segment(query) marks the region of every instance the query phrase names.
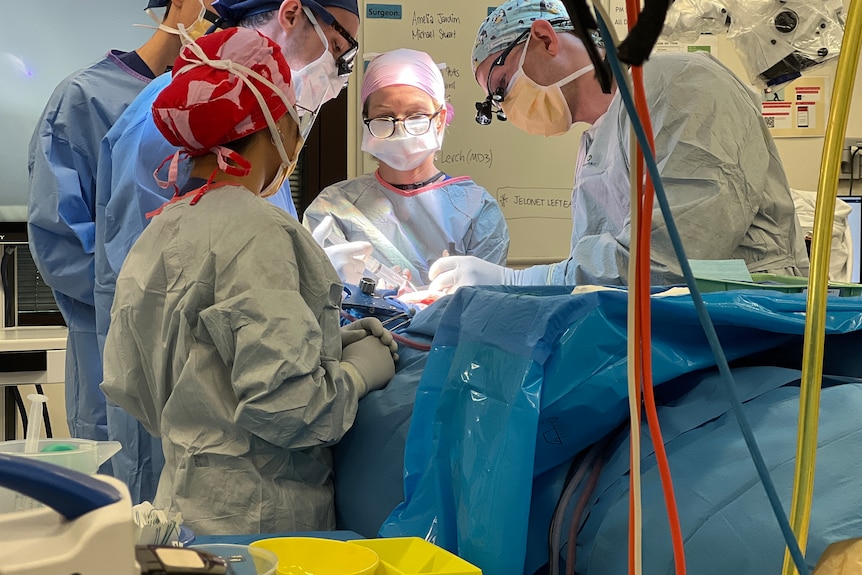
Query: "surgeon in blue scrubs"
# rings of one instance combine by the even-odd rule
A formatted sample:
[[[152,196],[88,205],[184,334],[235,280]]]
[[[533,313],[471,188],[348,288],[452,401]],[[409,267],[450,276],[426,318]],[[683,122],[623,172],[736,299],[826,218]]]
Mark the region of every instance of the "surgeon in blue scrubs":
[[[147,214],[161,207],[175,192],[173,186],[161,187],[154,174],[163,162],[178,151],[156,128],[152,114],[152,105],[161,91],[170,83],[171,73],[165,73],[147,86],[116,122],[101,142],[96,194],[95,285],[96,328],[102,353],[108,330],[117,277],[129,251],[148,223]],[[220,27],[251,27],[282,46],[283,53],[293,72],[303,135],[307,135],[322,104],[336,97],[346,84],[358,47],[355,37],[360,24],[357,0],[216,0],[211,6],[218,14]],[[138,422],[122,409],[108,403],[108,436],[121,442],[124,451],[113,458],[115,474],[132,485],[139,484],[141,496],[153,497],[163,461],[148,460],[146,445],[159,443]],[[276,194],[266,199],[296,217],[287,181]],[[188,162],[181,162],[175,181],[181,189],[186,183]],[[158,180],[169,180],[168,168],[158,170]],[[364,252],[368,244],[356,242],[356,249]]]
[[[45,281],[52,289],[69,331],[66,353],[66,377],[65,382],[67,422],[72,437],[97,440],[107,440],[106,400],[98,387],[102,380],[102,363],[96,336],[94,293],[95,192],[99,143],[114,122],[143,88],[174,61],[181,47],[180,38],[173,32],[182,23],[191,33],[202,34],[209,26],[201,0],[150,0],[145,9],[166,8],[166,13],[161,24],[148,41],[135,51],[127,52],[113,50],[98,62],[67,77],[55,89],[34,131],[29,148],[30,191],[28,221],[29,246],[36,264]],[[101,471],[111,472],[107,463]]]

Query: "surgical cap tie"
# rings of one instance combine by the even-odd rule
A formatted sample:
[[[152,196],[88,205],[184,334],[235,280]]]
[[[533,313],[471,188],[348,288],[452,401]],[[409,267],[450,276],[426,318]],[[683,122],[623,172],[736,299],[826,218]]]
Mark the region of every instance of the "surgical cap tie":
[[[183,56],[188,63],[174,73],[174,78],[199,66],[205,66],[226,71],[242,81],[255,97],[265,118],[279,155],[284,164],[291,164],[284,147],[280,132],[263,95],[250,79],[254,79],[271,89],[284,103],[288,112],[299,127],[299,119],[294,107],[282,90],[269,80],[257,72],[230,59],[213,59],[207,56],[203,49],[189,37],[183,25],[179,24],[180,35],[187,40],[184,50],[190,50],[197,58]],[[247,176],[251,169],[251,164],[240,154],[221,145],[217,145],[205,150],[180,150],[164,160],[154,173],[157,184],[164,189],[173,185],[177,196],[179,189],[176,185],[178,174],[178,164],[182,156],[192,157],[210,153],[216,154],[219,167],[225,173],[240,177]],[[167,180],[160,179],[158,173],[167,161],[170,161]]]

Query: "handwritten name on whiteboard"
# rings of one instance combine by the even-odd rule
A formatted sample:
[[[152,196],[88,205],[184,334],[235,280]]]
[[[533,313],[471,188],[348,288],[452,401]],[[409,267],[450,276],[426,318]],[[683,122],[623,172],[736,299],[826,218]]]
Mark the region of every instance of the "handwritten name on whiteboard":
[[[457,36],[457,31],[449,26],[456,26],[461,24],[461,18],[454,13],[449,13],[439,12],[433,13],[429,12],[419,13],[414,11],[411,22],[413,27],[412,34],[413,41],[436,40],[454,40]]]
[[[502,211],[507,220],[532,218],[571,220],[571,190],[563,188],[535,188],[501,187],[496,192],[495,196]]]
[[[440,153],[438,157],[439,164],[460,164],[473,165],[490,169],[493,165],[493,150],[489,149],[485,150],[478,150],[469,149],[465,150],[458,150],[454,152]]]

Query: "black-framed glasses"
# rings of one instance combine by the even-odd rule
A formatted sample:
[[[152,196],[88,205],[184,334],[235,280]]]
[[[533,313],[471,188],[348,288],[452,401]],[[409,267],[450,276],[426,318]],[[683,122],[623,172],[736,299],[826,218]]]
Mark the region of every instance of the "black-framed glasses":
[[[442,105],[437,111],[431,114],[413,114],[404,118],[396,118],[385,116],[374,118],[366,118],[362,120],[373,136],[379,139],[384,139],[390,137],[395,131],[397,123],[401,123],[404,129],[409,135],[416,136],[421,136],[428,132],[434,119],[439,115],[443,108]]]
[[[475,119],[480,125],[489,125],[493,119],[493,115],[496,114],[497,119],[501,121],[506,121],[507,119],[501,105],[505,95],[505,87],[501,86],[492,91],[491,88],[491,76],[494,69],[505,64],[506,59],[512,51],[530,32],[532,28],[527,28],[516,37],[492,63],[489,69],[486,84],[488,94],[484,101],[478,102],[475,104],[477,112]],[[557,26],[571,25],[570,19],[557,19],[548,22],[553,26]]]
[[[358,41],[350,35],[344,27],[334,18],[330,25],[348,42],[348,47],[336,60],[336,64],[338,68],[338,75],[342,77],[350,75],[354,68],[355,59],[358,53],[359,45]]]

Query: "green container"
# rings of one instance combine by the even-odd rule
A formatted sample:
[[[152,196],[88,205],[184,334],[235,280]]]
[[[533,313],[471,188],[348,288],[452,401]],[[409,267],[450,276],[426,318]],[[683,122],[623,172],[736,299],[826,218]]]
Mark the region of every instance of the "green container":
[[[786,276],[775,274],[753,273],[751,282],[743,281],[704,279],[699,278],[695,280],[700,291],[704,293],[720,291],[741,290],[772,290],[787,293],[802,293],[808,290],[808,278],[795,276]],[[862,295],[862,285],[853,283],[835,282],[829,282],[828,289],[830,295],[837,295],[841,297],[853,297]]]

